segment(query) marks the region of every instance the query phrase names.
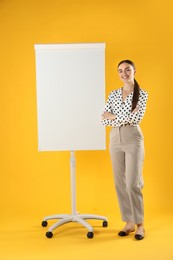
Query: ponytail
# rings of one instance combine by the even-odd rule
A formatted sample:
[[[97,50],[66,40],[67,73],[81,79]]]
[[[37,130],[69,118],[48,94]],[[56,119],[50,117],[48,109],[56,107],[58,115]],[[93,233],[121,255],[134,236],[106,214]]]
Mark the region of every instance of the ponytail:
[[[134,90],[132,102],[132,112],[136,107],[139,99],[140,89],[138,82],[134,79]]]

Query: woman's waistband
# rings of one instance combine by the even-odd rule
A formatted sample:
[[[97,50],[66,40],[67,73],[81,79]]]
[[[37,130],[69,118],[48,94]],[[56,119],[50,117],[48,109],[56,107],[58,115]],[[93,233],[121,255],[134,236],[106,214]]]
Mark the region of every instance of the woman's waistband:
[[[140,126],[137,124],[125,123],[117,126],[113,126],[113,128],[118,128],[130,126],[128,127],[136,127]]]

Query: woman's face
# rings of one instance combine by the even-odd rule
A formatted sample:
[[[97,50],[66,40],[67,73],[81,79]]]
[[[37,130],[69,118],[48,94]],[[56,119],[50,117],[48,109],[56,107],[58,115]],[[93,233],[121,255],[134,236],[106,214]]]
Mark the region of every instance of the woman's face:
[[[127,63],[122,63],[118,68],[118,73],[121,80],[125,83],[127,83],[134,82],[134,78],[135,70],[132,65],[131,65]]]

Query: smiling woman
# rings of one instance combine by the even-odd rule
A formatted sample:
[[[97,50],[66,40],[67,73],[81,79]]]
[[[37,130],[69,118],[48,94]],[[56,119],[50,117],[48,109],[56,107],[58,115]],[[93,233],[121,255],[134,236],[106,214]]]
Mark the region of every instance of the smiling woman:
[[[139,240],[143,239],[145,231],[143,225],[144,218],[143,205],[143,196],[141,190],[143,187],[142,168],[144,157],[144,141],[142,132],[138,124],[140,123],[144,115],[146,108],[146,104],[148,96],[147,92],[141,89],[134,77],[136,71],[134,63],[129,60],[123,60],[118,65],[118,71],[120,79],[124,84],[123,88],[111,92],[105,107],[105,110],[102,116],[103,124],[113,126],[113,127],[110,133],[110,153],[113,167],[115,184],[123,222],[127,222],[125,226],[118,234],[120,236],[126,236],[131,232],[135,231],[135,224],[137,227],[135,238]]]

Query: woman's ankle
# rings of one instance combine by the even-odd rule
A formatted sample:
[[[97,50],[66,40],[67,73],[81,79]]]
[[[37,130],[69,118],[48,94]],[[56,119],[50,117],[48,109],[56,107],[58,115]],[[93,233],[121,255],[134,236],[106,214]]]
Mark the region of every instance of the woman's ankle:
[[[142,223],[138,224],[137,223],[137,227],[144,227],[144,224]]]
[[[127,223],[126,221],[126,226],[130,227],[134,227],[135,225],[132,221],[128,221]]]

